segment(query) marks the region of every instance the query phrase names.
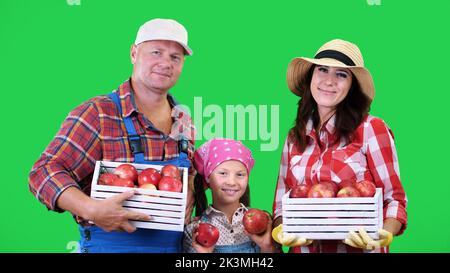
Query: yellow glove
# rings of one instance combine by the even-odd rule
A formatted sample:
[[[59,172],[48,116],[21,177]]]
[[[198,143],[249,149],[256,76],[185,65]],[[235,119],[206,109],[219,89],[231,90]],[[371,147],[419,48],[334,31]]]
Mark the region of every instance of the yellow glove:
[[[314,241],[306,239],[300,236],[297,236],[293,234],[284,233],[282,230],[282,224],[280,224],[272,230],[272,236],[275,241],[280,244],[284,246],[290,247],[305,246],[306,246],[312,243]]]
[[[353,231],[350,231],[348,236],[343,242],[346,244],[356,248],[360,248],[370,250],[377,248],[389,246],[392,242],[393,238],[393,234],[383,229],[379,229],[378,233],[380,238],[379,240],[375,240],[370,237],[367,233],[364,228],[359,228],[357,233]]]

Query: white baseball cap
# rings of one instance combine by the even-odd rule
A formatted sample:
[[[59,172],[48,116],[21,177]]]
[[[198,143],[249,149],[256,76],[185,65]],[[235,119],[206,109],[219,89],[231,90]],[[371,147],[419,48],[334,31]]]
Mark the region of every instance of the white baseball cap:
[[[193,54],[192,50],[188,46],[188,34],[186,29],[181,24],[174,20],[170,19],[163,19],[157,18],[149,21],[145,23],[139,28],[135,42],[135,46],[139,44],[146,41],[157,40],[167,40],[176,42],[180,44],[185,50],[187,55],[191,55]]]

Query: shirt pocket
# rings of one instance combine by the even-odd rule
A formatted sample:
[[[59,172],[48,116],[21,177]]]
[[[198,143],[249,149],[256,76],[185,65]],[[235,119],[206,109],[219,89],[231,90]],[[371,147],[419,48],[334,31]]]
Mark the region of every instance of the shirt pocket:
[[[364,173],[367,165],[365,155],[361,151],[360,147],[352,144],[332,151],[331,162],[331,169],[333,173],[339,177],[341,181],[348,180],[356,180],[364,176]]]

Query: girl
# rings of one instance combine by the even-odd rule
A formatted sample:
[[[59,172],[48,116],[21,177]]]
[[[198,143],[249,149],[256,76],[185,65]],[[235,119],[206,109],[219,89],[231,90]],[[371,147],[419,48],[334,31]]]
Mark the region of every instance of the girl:
[[[219,139],[215,138],[205,143],[194,153],[194,166],[198,172],[195,181],[195,196],[196,218],[185,228],[183,244],[185,252],[193,252],[206,253],[210,252],[223,253],[245,253],[268,252],[277,252],[271,237],[272,220],[270,220],[264,233],[259,235],[248,234],[245,230],[242,223],[243,217],[250,202],[250,197],[248,183],[248,178],[254,163],[250,150],[238,141],[227,139]],[[196,242],[197,234],[192,232],[200,222],[207,222],[218,228],[220,235],[216,245],[209,247],[203,247]],[[212,205],[208,206],[205,191],[209,186],[212,196]]]

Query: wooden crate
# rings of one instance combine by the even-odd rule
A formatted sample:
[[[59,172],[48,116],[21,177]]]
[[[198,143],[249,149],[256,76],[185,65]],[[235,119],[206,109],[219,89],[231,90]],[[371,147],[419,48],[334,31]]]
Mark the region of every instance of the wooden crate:
[[[321,240],[342,240],[346,238],[349,231],[357,231],[358,227],[364,227],[370,237],[374,239],[379,239],[378,230],[383,227],[383,196],[381,188],[377,188],[374,197],[330,198],[289,198],[289,191],[282,198],[283,231],[289,233],[298,235],[308,239]]]
[[[112,172],[114,168],[125,163],[121,162],[96,161],[91,190],[91,197],[100,200],[128,191],[133,190],[137,193],[132,197],[123,203],[123,207],[129,210],[140,212],[151,216],[153,218],[149,221],[129,221],[132,225],[138,228],[154,229],[176,231],[183,231],[184,225],[185,214],[188,185],[188,168],[179,167],[183,182],[182,193],[174,192],[134,188],[100,185],[98,183],[98,178],[102,169],[108,172]],[[126,163],[132,165],[137,169],[138,173],[147,168],[154,168],[160,171],[163,166],[159,165],[142,164]]]

